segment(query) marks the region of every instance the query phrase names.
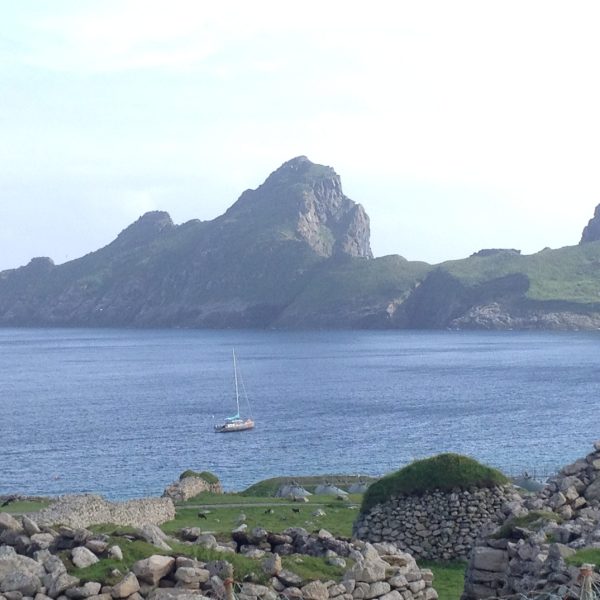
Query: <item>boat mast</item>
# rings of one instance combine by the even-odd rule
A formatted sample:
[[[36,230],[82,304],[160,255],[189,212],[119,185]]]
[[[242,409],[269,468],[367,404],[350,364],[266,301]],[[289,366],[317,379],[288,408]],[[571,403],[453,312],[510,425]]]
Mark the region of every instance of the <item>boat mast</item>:
[[[234,372],[235,388],[236,397],[237,411],[237,415],[235,416],[240,417],[239,396],[238,382],[237,373],[236,358],[234,349],[232,349],[233,359]]]

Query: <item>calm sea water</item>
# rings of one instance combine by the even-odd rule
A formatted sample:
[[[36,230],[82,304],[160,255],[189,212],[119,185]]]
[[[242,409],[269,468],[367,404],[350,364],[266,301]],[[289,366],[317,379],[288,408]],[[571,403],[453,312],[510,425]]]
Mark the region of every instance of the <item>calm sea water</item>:
[[[384,474],[412,460],[445,451],[461,452],[515,474],[527,470],[545,474],[590,451],[592,442],[600,437],[600,334],[425,332],[299,332],[0,329],[0,493],[53,494],[96,491],[114,499],[158,494],[185,469],[209,470],[218,474],[227,490],[240,489],[263,478],[286,474],[349,473]],[[253,431],[234,434],[213,434],[213,420],[235,413],[231,348],[235,346],[257,427]]]

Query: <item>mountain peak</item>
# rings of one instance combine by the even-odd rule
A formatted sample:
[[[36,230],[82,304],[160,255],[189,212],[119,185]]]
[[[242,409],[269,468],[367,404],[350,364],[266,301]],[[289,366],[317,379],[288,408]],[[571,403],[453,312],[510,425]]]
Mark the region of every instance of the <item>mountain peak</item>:
[[[595,207],[594,217],[589,221],[587,226],[583,229],[580,245],[583,244],[600,240],[600,204]]]
[[[275,217],[282,230],[292,231],[295,237],[307,243],[317,255],[324,257],[338,255],[371,258],[369,218],[361,205],[357,204],[343,194],[340,177],[331,167],[313,163],[305,156],[298,156],[284,163],[267,177],[264,183],[254,190],[247,190],[229,210],[227,216],[240,219],[259,218],[264,222],[273,222]]]
[[[150,241],[155,238],[165,230],[168,230],[174,227],[173,221],[168,213],[164,211],[151,211],[144,214],[120,233],[114,243],[127,246],[136,246]]]

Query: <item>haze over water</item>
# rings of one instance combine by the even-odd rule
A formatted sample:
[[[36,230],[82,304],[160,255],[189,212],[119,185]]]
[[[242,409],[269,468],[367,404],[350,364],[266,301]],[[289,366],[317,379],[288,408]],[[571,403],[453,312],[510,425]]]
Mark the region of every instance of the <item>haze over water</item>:
[[[323,473],[382,474],[396,469],[414,459],[446,451],[464,453],[516,475],[525,470],[546,474],[589,452],[592,442],[600,436],[600,336],[596,334],[492,332],[259,332],[253,331],[0,329],[0,440],[0,493],[53,494],[96,491],[114,499],[158,494],[186,468],[215,471],[227,490],[238,490],[266,477]],[[213,414],[218,420],[235,412],[231,353],[235,346],[257,427],[254,431],[234,434],[213,434]]]

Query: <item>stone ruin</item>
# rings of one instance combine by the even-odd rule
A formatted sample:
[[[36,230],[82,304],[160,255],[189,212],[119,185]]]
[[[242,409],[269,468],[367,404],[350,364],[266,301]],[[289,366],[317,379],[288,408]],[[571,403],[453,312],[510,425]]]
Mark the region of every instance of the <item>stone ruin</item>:
[[[220,482],[211,483],[199,476],[191,476],[183,477],[167,486],[162,494],[163,498],[169,498],[174,502],[184,502],[204,492],[219,494],[223,493],[222,487]]]
[[[565,598],[580,596],[580,568],[569,564],[567,559],[582,548],[600,548],[600,440],[589,455],[562,469],[539,493],[519,498],[509,505],[510,513],[501,526],[490,529],[481,536],[472,553],[466,575],[463,600],[477,600],[482,598],[549,593]]]
[[[510,486],[499,486],[491,488],[473,488],[448,492],[436,490],[419,495],[404,495],[394,496],[386,502],[375,506],[366,513],[361,513],[354,525],[353,533],[357,538],[372,542],[392,542],[402,550],[410,553],[417,558],[429,560],[462,560],[466,559],[481,531],[490,525],[502,522],[505,517],[504,506],[519,497],[516,491]]]

